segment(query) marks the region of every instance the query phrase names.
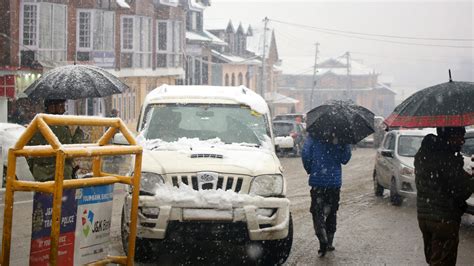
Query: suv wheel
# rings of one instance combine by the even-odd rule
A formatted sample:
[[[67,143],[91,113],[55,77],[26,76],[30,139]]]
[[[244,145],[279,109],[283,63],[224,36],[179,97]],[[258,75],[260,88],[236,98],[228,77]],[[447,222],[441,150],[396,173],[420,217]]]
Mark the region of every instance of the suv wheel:
[[[376,171],[374,170],[373,176],[374,192],[375,196],[380,197],[382,197],[384,192],[384,187],[379,184],[378,181]]]
[[[396,187],[396,181],[394,177],[392,177],[390,187],[390,200],[392,204],[392,205],[396,206],[400,206],[402,204],[403,198],[398,193]]]
[[[290,254],[291,249],[293,240],[293,225],[292,218],[290,212],[290,218],[289,223],[288,234],[286,238],[278,240],[259,241],[259,245],[263,248],[261,257],[257,261],[257,265],[282,265],[288,258]]]
[[[148,262],[146,261],[150,260],[154,258],[150,257],[156,254],[156,248],[160,245],[159,241],[153,239],[153,240],[138,238],[137,236],[135,243],[135,261]],[[129,229],[129,224],[125,224],[125,211],[123,206],[122,210],[121,223],[121,237],[123,249],[125,254],[128,254]]]

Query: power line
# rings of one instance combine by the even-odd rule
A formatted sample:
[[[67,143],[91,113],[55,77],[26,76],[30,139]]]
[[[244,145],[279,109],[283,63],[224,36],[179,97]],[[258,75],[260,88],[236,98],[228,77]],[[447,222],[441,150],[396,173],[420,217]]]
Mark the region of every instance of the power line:
[[[402,39],[421,40],[425,40],[448,41],[466,41],[470,42],[474,41],[474,39],[464,38],[443,38],[421,37],[404,36],[396,35],[390,35],[378,34],[366,33],[350,31],[333,29],[327,28],[317,27],[309,25],[300,24],[289,22],[287,22],[279,20],[271,19],[273,21],[279,23],[295,26],[315,29],[320,30],[335,32],[350,34],[362,35],[369,36],[379,37],[392,38]]]
[[[474,48],[474,46],[463,46],[447,45],[427,44],[412,43],[408,42],[393,41],[378,39],[362,37],[357,36],[353,36],[345,34],[337,33],[321,30],[316,30],[312,30],[315,31],[333,35],[337,35],[346,37],[350,38],[354,38],[358,39],[376,41],[381,42],[398,44],[407,45],[418,46],[429,47],[433,47],[454,48],[467,48],[471,49]],[[305,30],[309,30],[311,29],[307,29]]]

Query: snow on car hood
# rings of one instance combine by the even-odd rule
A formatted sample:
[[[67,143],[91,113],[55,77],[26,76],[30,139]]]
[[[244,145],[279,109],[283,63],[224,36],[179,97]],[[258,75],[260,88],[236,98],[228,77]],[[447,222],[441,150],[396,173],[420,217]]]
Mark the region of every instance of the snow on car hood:
[[[252,144],[244,143],[224,144],[218,138],[204,141],[193,139],[182,138],[175,142],[166,142],[159,140],[145,140],[139,137],[137,139],[144,148],[142,164],[142,171],[163,174],[206,171],[212,171],[224,173],[230,173],[254,176],[259,175],[281,173],[280,164],[278,159],[272,149],[264,145],[259,147]]]
[[[261,201],[263,198],[259,196],[252,196],[245,194],[240,194],[230,190],[225,191],[221,189],[213,190],[203,190],[199,191],[195,190],[191,187],[184,184],[180,184],[180,187],[175,187],[168,184],[157,185],[155,197],[162,203],[173,205],[182,204],[188,204],[196,207],[205,206],[206,208],[229,209],[236,205],[241,204],[245,201]]]

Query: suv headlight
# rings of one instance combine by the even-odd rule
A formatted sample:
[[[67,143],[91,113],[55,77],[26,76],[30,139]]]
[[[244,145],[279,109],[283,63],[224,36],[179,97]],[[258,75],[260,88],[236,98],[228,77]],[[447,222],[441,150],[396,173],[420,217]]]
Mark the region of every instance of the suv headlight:
[[[283,193],[283,175],[261,175],[253,178],[250,189],[250,194],[255,195],[266,197],[270,196],[279,195]]]
[[[155,173],[149,172],[142,172],[141,174],[140,187],[140,191],[148,193],[152,195],[154,195],[155,194],[156,186],[160,184],[164,184],[164,178],[160,175]]]

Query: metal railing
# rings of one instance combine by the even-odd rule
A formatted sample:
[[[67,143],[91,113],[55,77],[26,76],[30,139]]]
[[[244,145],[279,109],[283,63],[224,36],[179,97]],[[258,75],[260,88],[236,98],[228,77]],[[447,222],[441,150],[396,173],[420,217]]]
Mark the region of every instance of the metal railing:
[[[33,120],[19,139],[14,147],[9,150],[8,159],[7,178],[5,196],[2,249],[0,260],[0,265],[9,265],[10,259],[14,192],[19,191],[43,192],[53,194],[53,206],[51,232],[50,236],[51,242],[49,259],[50,265],[58,265],[58,255],[62,198],[64,189],[85,187],[121,183],[133,186],[129,242],[127,256],[109,256],[92,264],[97,265],[104,265],[110,263],[133,265],[134,261],[136,230],[137,232],[137,222],[138,202],[142,156],[142,147],[137,145],[135,139],[120,118],[104,118],[77,116],[63,116],[39,114]],[[16,157],[56,157],[56,165],[54,181],[38,182],[16,180],[15,175],[16,169]],[[96,144],[61,144],[51,129],[49,125],[78,126],[102,126],[108,128]],[[135,155],[135,160],[133,176],[124,176],[102,172],[101,167],[102,156],[112,156],[115,155]],[[64,174],[65,158],[93,157],[92,168],[93,177],[82,179],[76,179],[64,180]],[[38,130],[50,145],[32,146],[25,146]],[[108,144],[117,131],[121,132],[131,146],[114,145]]]

